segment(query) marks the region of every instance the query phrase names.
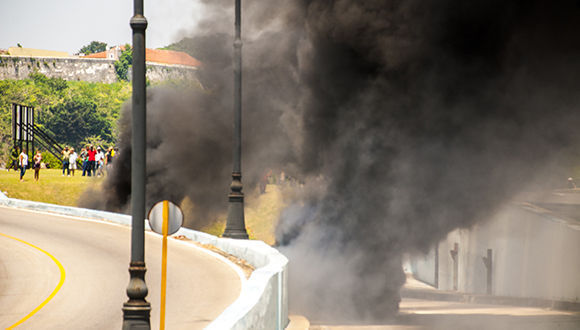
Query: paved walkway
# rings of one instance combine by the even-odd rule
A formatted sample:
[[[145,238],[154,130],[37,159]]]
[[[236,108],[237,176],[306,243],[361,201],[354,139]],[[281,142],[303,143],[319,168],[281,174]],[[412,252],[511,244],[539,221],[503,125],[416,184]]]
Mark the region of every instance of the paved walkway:
[[[447,329],[494,330],[498,329],[513,330],[549,330],[553,329],[568,330],[580,330],[580,311],[568,310],[569,311],[545,308],[513,306],[502,304],[483,304],[468,302],[470,295],[450,292],[442,292],[409,277],[404,289],[399,315],[392,319],[380,322],[365,323],[356,321],[351,324],[337,324],[329,320],[310,325],[308,329],[313,330],[376,330]],[[506,302],[503,300],[497,300],[494,302]],[[490,296],[489,301],[495,301]],[[414,298],[409,297],[412,294]]]

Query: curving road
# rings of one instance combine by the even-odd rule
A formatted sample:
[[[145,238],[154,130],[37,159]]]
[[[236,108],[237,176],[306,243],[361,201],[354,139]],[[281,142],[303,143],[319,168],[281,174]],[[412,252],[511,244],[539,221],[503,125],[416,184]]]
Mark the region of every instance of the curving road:
[[[122,304],[128,299],[125,292],[129,279],[128,267],[130,256],[130,228],[106,223],[0,207],[0,327],[7,328],[19,323],[16,329],[120,329],[122,324]],[[180,241],[169,238],[166,321],[166,329],[201,329],[214,319],[240,295],[241,281],[237,273],[226,263]],[[146,277],[149,293],[147,299],[152,305],[151,322],[152,328],[159,328],[159,315],[161,259],[161,240],[159,235],[146,233],[146,262],[148,270]]]

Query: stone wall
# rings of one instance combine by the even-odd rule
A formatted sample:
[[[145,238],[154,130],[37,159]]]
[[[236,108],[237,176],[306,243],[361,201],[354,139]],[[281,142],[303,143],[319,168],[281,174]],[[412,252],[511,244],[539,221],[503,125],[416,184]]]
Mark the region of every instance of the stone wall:
[[[38,72],[52,78],[61,78],[69,81],[73,80],[93,82],[112,83],[117,81],[117,77],[114,69],[114,60],[105,59],[83,58],[70,57],[70,58],[5,56],[0,56],[0,80],[11,79],[26,79],[31,73]],[[170,65],[147,62],[147,77],[150,82],[157,82],[169,80],[197,80],[196,73],[198,68],[179,65]]]

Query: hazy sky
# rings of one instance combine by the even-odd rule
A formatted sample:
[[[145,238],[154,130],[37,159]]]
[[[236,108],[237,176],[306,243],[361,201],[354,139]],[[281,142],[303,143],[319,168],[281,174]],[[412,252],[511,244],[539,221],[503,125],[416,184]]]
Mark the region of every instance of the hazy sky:
[[[50,50],[65,51],[72,54],[77,52],[80,48],[94,40],[105,42],[110,46],[131,43],[132,33],[129,24],[130,19],[133,14],[133,0],[0,0],[0,49],[6,49],[19,43],[24,47]],[[201,5],[195,0],[144,0],[144,12],[149,24],[146,33],[146,44],[148,48],[157,48],[166,46],[180,39],[195,28],[197,19],[200,15]]]

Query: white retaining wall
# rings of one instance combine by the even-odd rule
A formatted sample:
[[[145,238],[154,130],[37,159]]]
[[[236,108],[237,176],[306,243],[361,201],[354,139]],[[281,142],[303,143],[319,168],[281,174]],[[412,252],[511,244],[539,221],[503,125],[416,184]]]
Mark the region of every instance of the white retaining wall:
[[[249,279],[243,283],[241,293],[237,300],[231,305],[206,328],[219,330],[232,329],[284,329],[288,324],[288,293],[287,289],[288,273],[288,259],[276,250],[261,241],[220,238],[204,233],[185,228],[181,228],[175,235],[182,235],[202,244],[210,244],[229,254],[245,260],[255,268]],[[108,212],[71,207],[8,198],[0,192],[0,205],[26,209],[108,221],[129,226],[131,225],[131,217],[127,215]],[[145,228],[149,229],[147,221]]]
[[[565,221],[557,218],[550,213],[526,204],[507,206],[487,223],[477,225],[471,229],[456,230],[448,234],[447,238],[438,244],[439,267],[438,272],[439,290],[453,290],[453,261],[450,251],[454,249],[454,244],[458,242],[458,292],[485,294],[487,286],[487,272],[482,257],[487,256],[487,249],[492,249],[492,294],[499,296],[534,298],[574,302],[580,302],[580,223],[573,220]],[[427,255],[412,257],[411,264],[415,277],[427,283],[435,285],[435,248]]]

